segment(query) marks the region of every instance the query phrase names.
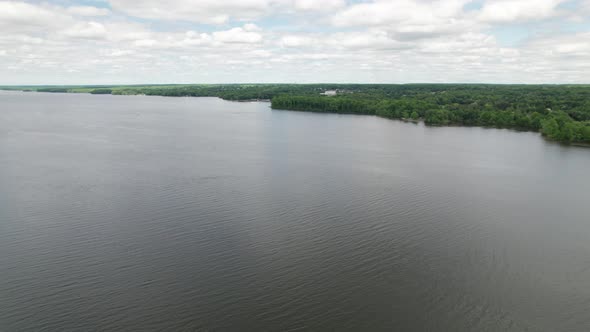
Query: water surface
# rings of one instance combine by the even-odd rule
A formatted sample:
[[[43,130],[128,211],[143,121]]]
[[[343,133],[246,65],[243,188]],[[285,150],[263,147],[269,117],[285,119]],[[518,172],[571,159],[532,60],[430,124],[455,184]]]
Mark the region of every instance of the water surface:
[[[538,134],[479,128],[432,128],[374,117],[279,111],[271,111],[267,102],[235,103],[213,98],[180,98],[1,92],[0,97],[0,331],[147,331],[151,330],[268,331],[304,330],[347,331],[590,331],[590,258],[589,149],[546,143]]]

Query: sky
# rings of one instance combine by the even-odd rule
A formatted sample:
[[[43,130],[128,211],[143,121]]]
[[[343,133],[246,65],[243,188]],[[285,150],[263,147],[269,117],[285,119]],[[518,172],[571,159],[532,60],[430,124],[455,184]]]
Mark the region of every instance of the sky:
[[[0,85],[49,84],[234,83],[479,83],[590,83],[590,0],[254,0],[92,0],[0,1]]]

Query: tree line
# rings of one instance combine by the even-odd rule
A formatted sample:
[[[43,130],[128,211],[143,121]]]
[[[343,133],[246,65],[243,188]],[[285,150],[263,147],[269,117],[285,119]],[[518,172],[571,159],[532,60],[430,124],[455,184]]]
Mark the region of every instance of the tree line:
[[[387,89],[380,90],[379,93],[346,93],[333,97],[317,95],[279,95],[272,98],[272,108],[304,111],[374,115],[394,119],[423,120],[425,124],[436,126],[461,125],[516,129],[540,132],[550,139],[563,142],[590,143],[590,87],[574,86],[490,86],[487,90],[480,86],[452,86],[447,90],[442,89],[438,84],[425,90],[423,85],[416,90],[403,89],[404,93],[388,93]]]
[[[480,84],[276,84],[202,84],[198,85],[143,85],[121,86],[67,86],[19,87],[44,92],[83,92],[97,94],[135,95],[139,94],[176,97],[191,96],[197,97],[204,96],[217,97],[227,100],[271,100],[272,108],[303,111],[373,115],[394,119],[423,120],[425,124],[436,126],[459,125],[508,128],[541,132],[549,139],[566,142],[590,143],[590,85],[502,85]],[[337,96],[320,95],[326,91],[337,91]]]

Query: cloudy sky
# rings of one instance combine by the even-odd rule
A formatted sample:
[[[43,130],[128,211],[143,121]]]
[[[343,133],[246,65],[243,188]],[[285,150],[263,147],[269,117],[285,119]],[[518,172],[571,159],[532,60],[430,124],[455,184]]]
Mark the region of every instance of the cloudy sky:
[[[590,83],[590,0],[212,0],[92,0],[0,1],[0,84],[116,84],[139,83],[326,82],[393,83],[429,82],[554,83]]]

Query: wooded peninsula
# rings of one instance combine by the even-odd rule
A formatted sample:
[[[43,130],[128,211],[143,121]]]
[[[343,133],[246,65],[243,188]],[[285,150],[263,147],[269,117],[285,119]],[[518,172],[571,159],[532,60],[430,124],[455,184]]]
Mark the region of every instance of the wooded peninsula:
[[[422,120],[426,125],[441,126],[458,125],[503,128],[540,132],[550,140],[590,145],[590,85],[503,85],[481,84],[277,84],[223,84],[219,85],[151,85],[119,86],[22,86],[0,87],[0,89],[61,93],[74,92],[98,94],[176,96],[213,96],[228,100],[270,100],[272,109],[332,113],[374,115],[386,118],[416,121]]]

